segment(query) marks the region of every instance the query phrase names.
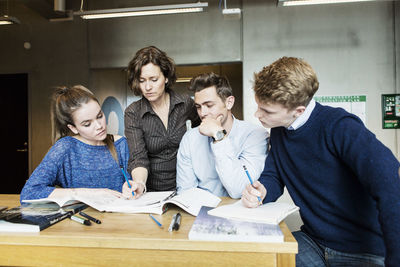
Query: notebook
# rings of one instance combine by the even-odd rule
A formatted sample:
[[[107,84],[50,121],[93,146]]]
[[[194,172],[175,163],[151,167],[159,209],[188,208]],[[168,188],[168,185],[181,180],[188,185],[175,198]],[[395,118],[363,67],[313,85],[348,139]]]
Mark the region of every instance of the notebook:
[[[261,205],[256,208],[248,208],[243,205],[240,200],[232,204],[224,205],[216,208],[209,211],[209,215],[217,216],[225,218],[242,220],[243,221],[264,223],[277,225],[278,224],[289,215],[299,210],[299,207],[292,204],[280,202],[272,202]]]
[[[53,203],[54,204],[24,204],[20,206],[5,210],[0,213],[0,232],[39,232],[58,222],[67,218],[83,209],[87,208],[87,205],[82,203],[77,203],[60,208],[58,205]]]

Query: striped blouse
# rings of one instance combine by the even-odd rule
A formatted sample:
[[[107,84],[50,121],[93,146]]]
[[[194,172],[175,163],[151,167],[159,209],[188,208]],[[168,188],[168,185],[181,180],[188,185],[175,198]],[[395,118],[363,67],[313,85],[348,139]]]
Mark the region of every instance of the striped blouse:
[[[176,186],[176,157],[180,142],[186,130],[186,121],[191,119],[192,127],[196,127],[200,122],[193,100],[187,95],[180,95],[171,90],[167,90],[170,95],[170,104],[167,130],[159,117],[153,110],[148,100],[144,97],[128,106],[125,111],[125,135],[128,141],[130,154],[128,168],[129,172],[138,167],[143,167],[147,169],[149,174],[146,185],[148,191],[158,191],[175,190]]]

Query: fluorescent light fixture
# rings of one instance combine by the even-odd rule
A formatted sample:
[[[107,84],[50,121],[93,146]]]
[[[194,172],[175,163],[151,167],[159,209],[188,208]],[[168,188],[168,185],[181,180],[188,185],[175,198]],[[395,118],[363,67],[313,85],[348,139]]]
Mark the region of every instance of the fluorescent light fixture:
[[[278,5],[281,6],[291,6],[308,5],[327,4],[341,3],[360,2],[377,1],[375,0],[278,0]],[[385,0],[388,1],[392,1],[390,0]],[[383,0],[379,0],[381,1]]]
[[[101,10],[81,11],[75,12],[72,14],[80,16],[84,19],[90,19],[113,18],[135,16],[159,15],[166,14],[190,13],[197,12],[202,12],[204,7],[208,7],[208,2],[203,3],[198,1],[197,3],[185,4],[163,5],[155,6],[135,7],[131,8],[109,9]]]
[[[15,17],[8,16],[6,15],[2,15],[4,16],[0,16],[0,25],[5,25],[16,24],[20,24],[20,21]]]
[[[192,77],[180,77],[182,78],[177,78],[176,82],[179,83],[189,83],[191,81]]]

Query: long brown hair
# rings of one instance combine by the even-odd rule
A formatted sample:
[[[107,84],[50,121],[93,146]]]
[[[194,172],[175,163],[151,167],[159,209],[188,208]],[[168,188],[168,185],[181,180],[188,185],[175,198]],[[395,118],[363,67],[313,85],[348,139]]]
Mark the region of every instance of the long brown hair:
[[[74,125],[72,114],[84,104],[88,103],[91,100],[96,101],[99,105],[99,102],[92,92],[84,86],[80,85],[74,85],[76,86],[68,87],[64,86],[60,87],[56,87],[54,92],[52,96],[51,107],[52,140],[53,144],[62,137],[75,135],[69,128],[67,124]],[[108,134],[104,141],[114,159],[119,162],[114,144],[113,135]]]

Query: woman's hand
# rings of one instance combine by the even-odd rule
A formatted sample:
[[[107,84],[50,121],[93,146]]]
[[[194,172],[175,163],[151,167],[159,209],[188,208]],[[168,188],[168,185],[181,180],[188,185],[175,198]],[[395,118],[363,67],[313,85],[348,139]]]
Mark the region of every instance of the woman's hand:
[[[129,179],[130,186],[131,187],[129,187],[127,182],[124,183],[122,189],[122,196],[128,199],[135,199],[139,198],[142,194],[144,194],[146,188],[144,183],[142,182],[137,182],[130,180]],[[134,192],[134,195],[131,193]]]

